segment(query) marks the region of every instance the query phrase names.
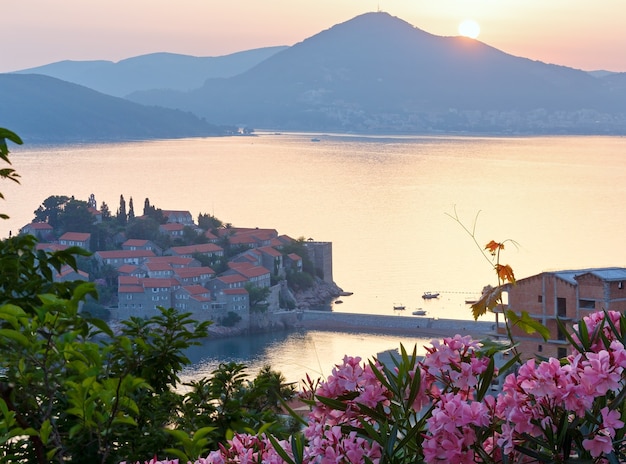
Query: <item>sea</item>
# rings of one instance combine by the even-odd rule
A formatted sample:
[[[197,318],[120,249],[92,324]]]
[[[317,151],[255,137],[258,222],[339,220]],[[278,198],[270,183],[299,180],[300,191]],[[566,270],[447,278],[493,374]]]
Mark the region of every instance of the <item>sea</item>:
[[[483,248],[491,240],[506,243],[498,260],[511,266],[518,280],[544,271],[626,265],[626,249],[620,245],[626,238],[626,138],[574,136],[531,137],[367,136],[348,134],[259,132],[256,136],[200,138],[115,143],[36,146],[10,146],[12,166],[21,176],[19,185],[6,181],[0,187],[4,197],[0,210],[11,218],[0,223],[0,234],[6,238],[34,219],[33,213],[49,195],[67,195],[86,201],[93,193],[99,206],[104,201],[114,213],[122,195],[140,208],[146,198],[157,208],[189,210],[195,218],[200,213],[212,214],[232,226],[272,228],[291,237],[333,242],[333,279],[344,291],[353,293],[328,309],[337,312],[396,315],[395,306],[405,306],[405,315],[422,308],[432,317],[471,319],[471,312],[465,300],[477,298],[484,286],[497,283],[492,257]],[[266,363],[281,371],[289,381],[298,381],[308,373],[326,376],[345,354],[366,358],[402,345],[424,347],[429,339],[408,339],[392,335],[314,331],[299,331],[208,341],[190,351],[193,367],[185,374],[192,377],[209,373],[221,362],[233,360],[251,365],[251,373]],[[438,292],[439,299],[422,300],[423,292]]]

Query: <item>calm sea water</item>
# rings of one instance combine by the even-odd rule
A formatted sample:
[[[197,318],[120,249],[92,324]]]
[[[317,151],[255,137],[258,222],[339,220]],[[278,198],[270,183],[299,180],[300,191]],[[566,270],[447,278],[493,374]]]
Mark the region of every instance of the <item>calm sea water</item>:
[[[467,137],[364,137],[317,134],[262,134],[256,137],[192,139],[80,146],[12,147],[13,165],[22,176],[21,186],[5,184],[0,188],[6,198],[0,209],[12,218],[2,223],[4,237],[32,220],[34,211],[49,195],[72,195],[85,201],[93,192],[99,205],[104,200],[114,212],[118,207],[120,194],[141,206],[147,196],[152,204],[163,209],[187,209],[193,214],[210,213],[235,226],[273,228],[286,235],[333,242],[334,280],[345,290],[355,293],[333,309],[341,312],[392,314],[394,304],[405,304],[408,311],[421,307],[440,317],[471,318],[464,300],[477,294],[484,285],[496,283],[490,265],[468,234],[449,215],[456,213],[467,227],[474,230],[478,245],[510,239],[518,244],[506,247],[502,261],[512,266],[518,278],[556,269],[626,265],[623,240],[626,235],[626,138],[606,137],[471,138]],[[426,291],[441,291],[441,298],[424,302],[420,295]],[[297,350],[286,357],[302,356]]]

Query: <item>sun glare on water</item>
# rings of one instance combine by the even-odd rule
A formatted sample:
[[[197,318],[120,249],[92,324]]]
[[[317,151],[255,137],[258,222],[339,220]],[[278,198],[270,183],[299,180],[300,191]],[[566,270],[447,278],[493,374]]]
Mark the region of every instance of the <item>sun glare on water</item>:
[[[480,33],[480,27],[478,23],[474,20],[470,19],[466,19],[460,23],[458,27],[458,31],[460,35],[474,39],[478,37]]]

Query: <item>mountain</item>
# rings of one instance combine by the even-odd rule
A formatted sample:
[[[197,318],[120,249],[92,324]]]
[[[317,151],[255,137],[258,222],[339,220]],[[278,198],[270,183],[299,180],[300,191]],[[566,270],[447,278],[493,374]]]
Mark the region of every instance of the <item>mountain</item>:
[[[153,89],[171,89],[185,91],[201,87],[207,78],[231,77],[247,70],[276,53],[287,48],[286,46],[280,46],[255,49],[217,57],[198,57],[168,53],[156,53],[129,58],[116,63],[109,61],[64,61],[48,64],[43,66],[16,71],[20,74],[42,74],[85,86],[106,94],[122,97],[132,92]]]
[[[429,133],[454,131],[494,133],[623,133],[626,127],[626,91],[580,70],[534,61],[508,54],[473,39],[432,35],[386,13],[377,12],[362,15],[324,31],[273,55],[245,72],[229,78],[208,79],[202,88],[185,92],[166,90],[135,92],[127,97],[133,101],[190,111],[219,124],[244,124],[250,127],[281,130]]]
[[[101,141],[187,137],[223,135],[227,132],[226,128],[214,126],[192,114],[177,110],[144,106],[121,98],[105,95],[88,88],[47,76],[32,74],[0,74],[0,127],[5,127],[17,133],[27,143],[52,142]]]

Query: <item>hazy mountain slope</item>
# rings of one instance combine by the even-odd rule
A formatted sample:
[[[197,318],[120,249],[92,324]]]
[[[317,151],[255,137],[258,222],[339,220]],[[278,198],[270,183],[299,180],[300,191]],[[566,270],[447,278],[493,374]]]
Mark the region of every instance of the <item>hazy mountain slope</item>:
[[[242,73],[264,60],[287,47],[281,46],[255,49],[217,57],[198,57],[168,53],[157,53],[139,56],[123,60],[116,63],[109,61],[63,61],[18,71],[21,74],[42,74],[85,86],[106,94],[117,96],[124,96],[135,91],[154,89],[192,90],[201,87],[207,78],[229,77]]]
[[[626,100],[621,92],[611,93],[602,82],[585,72],[566,67],[547,64],[509,55],[478,41],[460,37],[441,37],[430,34],[385,13],[368,13],[335,26],[272,56],[245,73],[226,79],[209,79],[201,89],[185,93],[161,91],[138,92],[128,96],[132,100],[188,110],[221,123],[245,123],[253,127],[285,129],[381,131],[482,130],[545,130],[550,124],[563,131],[562,124],[579,124],[581,121],[554,121],[556,112],[600,112],[623,111]],[[510,113],[511,123],[502,128],[502,112]],[[523,124],[513,121],[525,117]]]
[[[171,138],[216,135],[222,134],[225,130],[209,124],[192,114],[170,109],[143,106],[124,99],[102,94],[90,89],[47,76],[32,74],[0,74],[0,127],[5,127],[18,133],[25,142],[51,142]]]

